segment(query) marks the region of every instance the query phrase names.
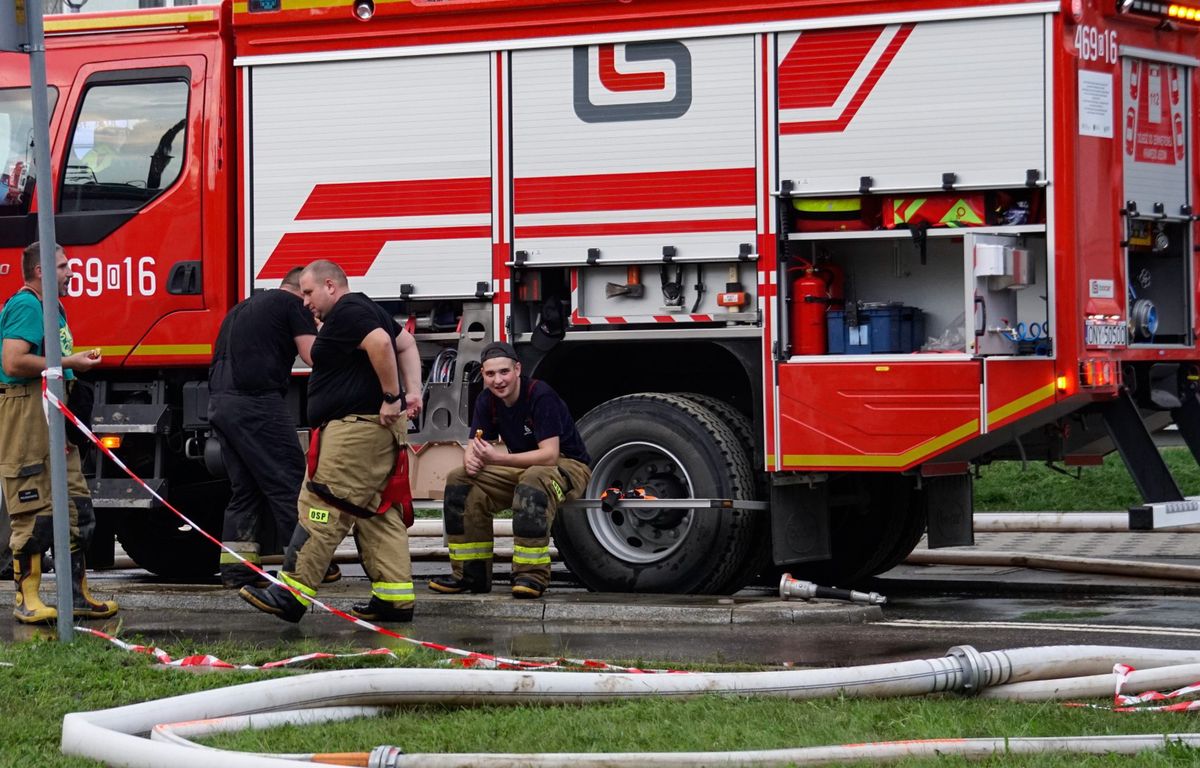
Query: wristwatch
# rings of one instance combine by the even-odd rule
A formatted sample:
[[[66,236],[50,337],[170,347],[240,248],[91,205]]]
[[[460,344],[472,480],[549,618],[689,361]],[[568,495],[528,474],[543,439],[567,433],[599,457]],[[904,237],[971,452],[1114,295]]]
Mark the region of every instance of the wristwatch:
[[[395,394],[390,393],[385,391],[382,395],[383,401],[388,404],[393,404],[400,400],[400,396]]]

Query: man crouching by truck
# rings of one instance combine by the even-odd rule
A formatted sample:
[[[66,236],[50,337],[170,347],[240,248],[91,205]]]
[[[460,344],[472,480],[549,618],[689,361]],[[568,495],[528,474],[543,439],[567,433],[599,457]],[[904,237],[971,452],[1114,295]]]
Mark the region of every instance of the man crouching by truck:
[[[278,578],[297,592],[276,585],[243,587],[238,594],[254,607],[290,622],[299,622],[322,581],[336,549],[353,524],[364,568],[373,585],[370,601],[352,606],[351,614],[368,621],[405,622],[412,620],[414,599],[407,531],[397,500],[390,504],[389,485],[406,442],[408,417],[415,417],[421,409],[421,365],[415,341],[385,310],[361,293],[350,293],[345,272],[333,262],[322,260],[309,264],[299,277],[304,304],[323,323],[311,348],[312,370],[308,386],[308,422],[321,431],[310,447],[309,468],[298,501],[299,520]]]
[[[43,553],[52,545],[53,535],[49,435],[42,405],[41,377],[46,368],[42,303],[44,284],[38,242],[25,248],[22,259],[23,287],[5,303],[0,318],[0,475],[11,526],[10,546],[13,554],[13,575],[16,587],[13,614],[18,622],[32,624],[53,622],[59,617],[56,608],[43,603],[39,594]],[[68,442],[66,454],[70,528],[70,572],[73,584],[72,615],[76,618],[108,618],[118,611],[116,602],[95,600],[87,588],[85,554],[96,525],[89,489],[82,476],[78,449]],[[102,361],[99,349],[73,353],[73,340],[61,302],[58,307],[58,341],[62,354],[63,377],[68,391],[74,386],[75,371],[89,371]],[[63,248],[55,246],[56,275],[48,288],[62,297],[72,274]],[[65,572],[63,553],[55,553],[59,572]]]
[[[496,512],[512,506],[514,543],[511,590],[514,598],[529,599],[541,597],[550,581],[549,533],[558,504],[580,497],[590,478],[589,455],[566,405],[547,384],[521,376],[521,366],[512,345],[493,341],[481,353],[481,370],[486,390],[477,399],[471,423],[472,436],[466,447],[463,467],[452,471],[447,477],[444,499],[445,529],[448,535],[452,574],[430,580],[429,588],[441,593],[485,593],[491,590],[493,547],[493,518]],[[508,453],[487,442],[502,438]]]

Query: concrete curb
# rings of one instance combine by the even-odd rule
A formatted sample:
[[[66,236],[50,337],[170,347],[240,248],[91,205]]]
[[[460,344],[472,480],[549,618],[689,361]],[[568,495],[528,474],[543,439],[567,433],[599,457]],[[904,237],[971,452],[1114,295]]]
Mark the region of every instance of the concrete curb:
[[[541,600],[513,600],[505,584],[498,584],[495,592],[487,595],[438,595],[426,590],[425,582],[417,582],[416,618],[438,618],[534,622],[542,624],[573,623],[703,625],[758,624],[819,625],[856,625],[883,620],[881,607],[827,601],[783,601],[776,597],[640,595],[632,602],[622,595],[550,590]],[[113,598],[126,610],[163,610],[210,613],[243,612],[249,615],[259,615],[233,592],[214,585],[181,585],[138,583],[116,583],[110,578],[90,585],[97,598]],[[344,611],[350,602],[369,598],[369,585],[358,579],[348,578],[320,590],[319,598]],[[7,609],[13,607],[12,583],[0,588],[0,607]],[[43,582],[43,598],[53,599],[53,576]]]

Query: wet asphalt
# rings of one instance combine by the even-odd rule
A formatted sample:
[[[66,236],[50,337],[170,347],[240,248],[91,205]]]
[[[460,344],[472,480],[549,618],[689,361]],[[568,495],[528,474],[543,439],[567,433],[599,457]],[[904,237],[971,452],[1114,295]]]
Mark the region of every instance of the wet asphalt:
[[[966,644],[987,650],[1035,645],[1093,644],[1179,648],[1200,647],[1200,581],[1075,573],[1007,566],[901,565],[864,586],[889,597],[883,607],[821,600],[781,600],[773,586],[752,587],[733,596],[676,596],[591,593],[574,584],[565,570],[556,564],[550,590],[539,600],[514,600],[508,592],[507,577],[499,567],[493,594],[442,596],[426,590],[427,579],[446,571],[445,560],[413,564],[418,595],[414,622],[388,627],[409,638],[502,657],[594,659],[636,664],[731,663],[821,667],[853,665],[942,656],[952,646]],[[256,611],[220,584],[171,584],[134,567],[96,572],[91,578],[94,593],[117,598],[123,608],[116,618],[91,625],[145,643],[182,643],[200,653],[219,641],[245,644],[248,654],[283,639],[370,647],[400,647],[408,642],[372,632],[316,609],[295,626]],[[1200,534],[1163,531],[1148,533],[982,533],[967,551],[1026,552],[1135,561],[1200,565]],[[321,589],[320,598],[343,610],[369,595],[369,584],[359,565],[346,562],[342,581]],[[54,628],[20,626],[10,618],[11,583],[0,586],[0,640],[21,640],[37,634],[56,636]],[[54,596],[52,576],[42,590],[49,600]]]

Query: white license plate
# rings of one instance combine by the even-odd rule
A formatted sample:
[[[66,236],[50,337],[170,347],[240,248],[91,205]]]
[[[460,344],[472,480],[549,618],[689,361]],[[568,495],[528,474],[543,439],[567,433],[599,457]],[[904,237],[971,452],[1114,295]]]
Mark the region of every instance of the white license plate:
[[[1086,347],[1122,347],[1127,346],[1128,342],[1127,326],[1125,322],[1107,322],[1085,321],[1085,333]]]

